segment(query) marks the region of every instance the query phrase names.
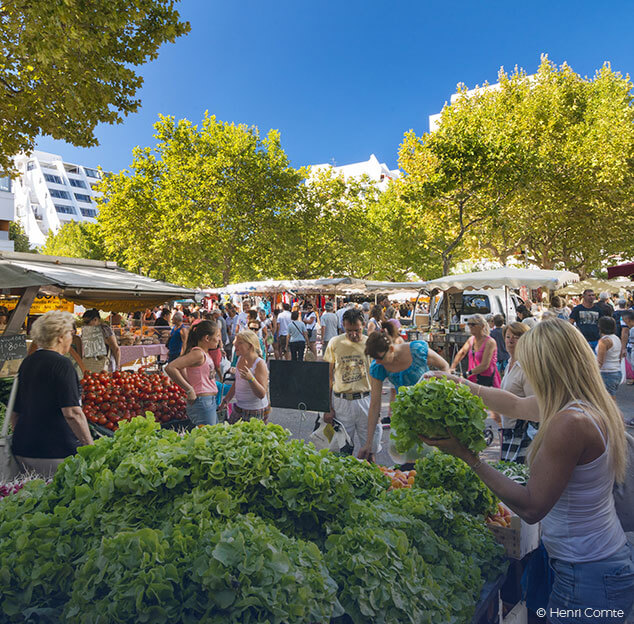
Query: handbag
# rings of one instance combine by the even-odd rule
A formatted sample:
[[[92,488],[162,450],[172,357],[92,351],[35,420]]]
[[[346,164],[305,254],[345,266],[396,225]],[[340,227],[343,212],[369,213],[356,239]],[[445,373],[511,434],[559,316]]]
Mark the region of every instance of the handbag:
[[[11,449],[11,444],[12,436],[8,435],[8,429],[17,394],[18,382],[18,376],[15,376],[11,389],[0,436],[0,481],[8,481],[13,479],[21,472],[20,468],[13,455]]]
[[[627,450],[627,464],[625,480],[619,484],[615,484],[613,490],[616,512],[624,531],[629,532],[634,531],[634,436],[626,432]]]

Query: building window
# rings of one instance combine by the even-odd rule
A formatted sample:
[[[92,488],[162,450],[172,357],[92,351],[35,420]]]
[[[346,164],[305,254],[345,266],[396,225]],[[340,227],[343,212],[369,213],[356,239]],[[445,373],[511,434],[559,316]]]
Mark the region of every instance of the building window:
[[[85,183],[81,180],[76,179],[72,178],[69,178],[69,182],[71,186],[78,188],[87,188]]]
[[[82,207],[80,208],[82,216],[86,217],[95,218],[97,217],[97,210],[92,208],[84,208]]]
[[[55,198],[61,199],[65,199],[70,200],[71,198],[70,193],[66,191],[55,189],[49,189],[50,195]]]
[[[43,174],[44,178],[47,182],[54,183],[62,185],[63,183],[62,178],[56,175],[45,173]]]
[[[81,202],[88,203],[92,203],[91,198],[89,195],[77,193],[74,193],[76,200]]]
[[[0,178],[0,191],[4,191],[11,192],[12,187],[11,182],[11,178],[7,177],[3,177],[5,178]]]
[[[86,176],[98,179],[100,178],[99,171],[91,168],[84,167],[84,171],[86,175]]]
[[[27,165],[27,171],[30,171],[35,169],[36,168],[36,164],[35,161],[29,161]]]
[[[55,204],[55,208],[58,213],[76,215],[75,209],[71,206]]]

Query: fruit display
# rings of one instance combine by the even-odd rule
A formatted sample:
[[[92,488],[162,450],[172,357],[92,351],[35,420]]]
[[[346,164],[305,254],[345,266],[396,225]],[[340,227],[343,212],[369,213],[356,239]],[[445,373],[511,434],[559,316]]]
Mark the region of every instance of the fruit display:
[[[431,438],[448,438],[448,430],[465,446],[474,452],[482,451],[486,446],[484,432],[487,413],[481,399],[470,392],[467,386],[442,378],[432,378],[408,387],[401,387],[392,406],[392,426],[396,449],[399,453],[405,453],[421,444],[420,436]]]
[[[387,476],[390,480],[390,489],[396,489],[412,487],[415,481],[416,474],[416,470],[404,471],[397,469],[393,469],[379,464],[379,468],[383,474]]]
[[[163,374],[146,374],[141,370],[140,372],[118,371],[111,373],[86,373],[81,381],[83,396],[83,409],[89,421],[113,431],[118,428],[118,423],[123,420],[129,421],[132,417],[143,415],[148,411],[153,413],[157,420],[164,423],[169,421],[186,419],[186,396],[183,390]]]
[[[509,509],[504,505],[501,502],[497,504],[496,512],[487,516],[486,521],[487,525],[492,526],[498,526],[507,528],[511,526],[511,513]]]
[[[497,504],[497,500],[490,490],[468,466],[464,461],[453,456],[440,452],[435,452],[422,459],[417,461],[415,465],[417,473],[415,486],[425,489],[440,488],[446,491],[459,493],[460,497],[458,505],[464,511],[472,515],[483,517],[489,513],[493,513]]]
[[[458,510],[459,494],[418,488],[390,488],[391,480],[376,466],[347,455],[341,457],[290,438],[282,427],[255,419],[237,424],[198,428],[182,435],[162,428],[152,419],[142,417],[122,422],[114,436],[83,447],[59,467],[51,484],[35,480],[0,502],[0,618],[1,622],[74,623],[144,622],[161,623],[342,623],[425,624],[469,621],[485,581],[498,576],[504,568],[503,551],[481,520]]]

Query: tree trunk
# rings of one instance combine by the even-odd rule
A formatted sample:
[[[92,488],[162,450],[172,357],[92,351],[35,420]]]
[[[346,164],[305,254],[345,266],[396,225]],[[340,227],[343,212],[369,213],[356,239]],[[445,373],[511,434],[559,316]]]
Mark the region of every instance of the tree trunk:
[[[225,255],[223,258],[223,264],[224,266],[222,274],[223,285],[225,286],[229,284],[230,282],[232,266],[232,259],[230,255]]]

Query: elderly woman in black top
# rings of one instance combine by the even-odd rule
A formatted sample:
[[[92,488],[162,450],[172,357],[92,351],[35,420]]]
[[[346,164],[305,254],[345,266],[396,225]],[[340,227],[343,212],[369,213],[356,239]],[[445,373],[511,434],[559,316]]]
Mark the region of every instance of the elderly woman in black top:
[[[36,472],[45,477],[52,476],[65,458],[75,453],[78,446],[93,443],[86,419],[80,404],[80,388],[77,375],[69,359],[65,356],[69,351],[73,337],[73,316],[67,312],[49,311],[34,322],[31,333],[33,338],[40,348],[25,359],[20,366],[17,396],[11,419],[14,430],[12,445],[13,454],[23,469]]]

